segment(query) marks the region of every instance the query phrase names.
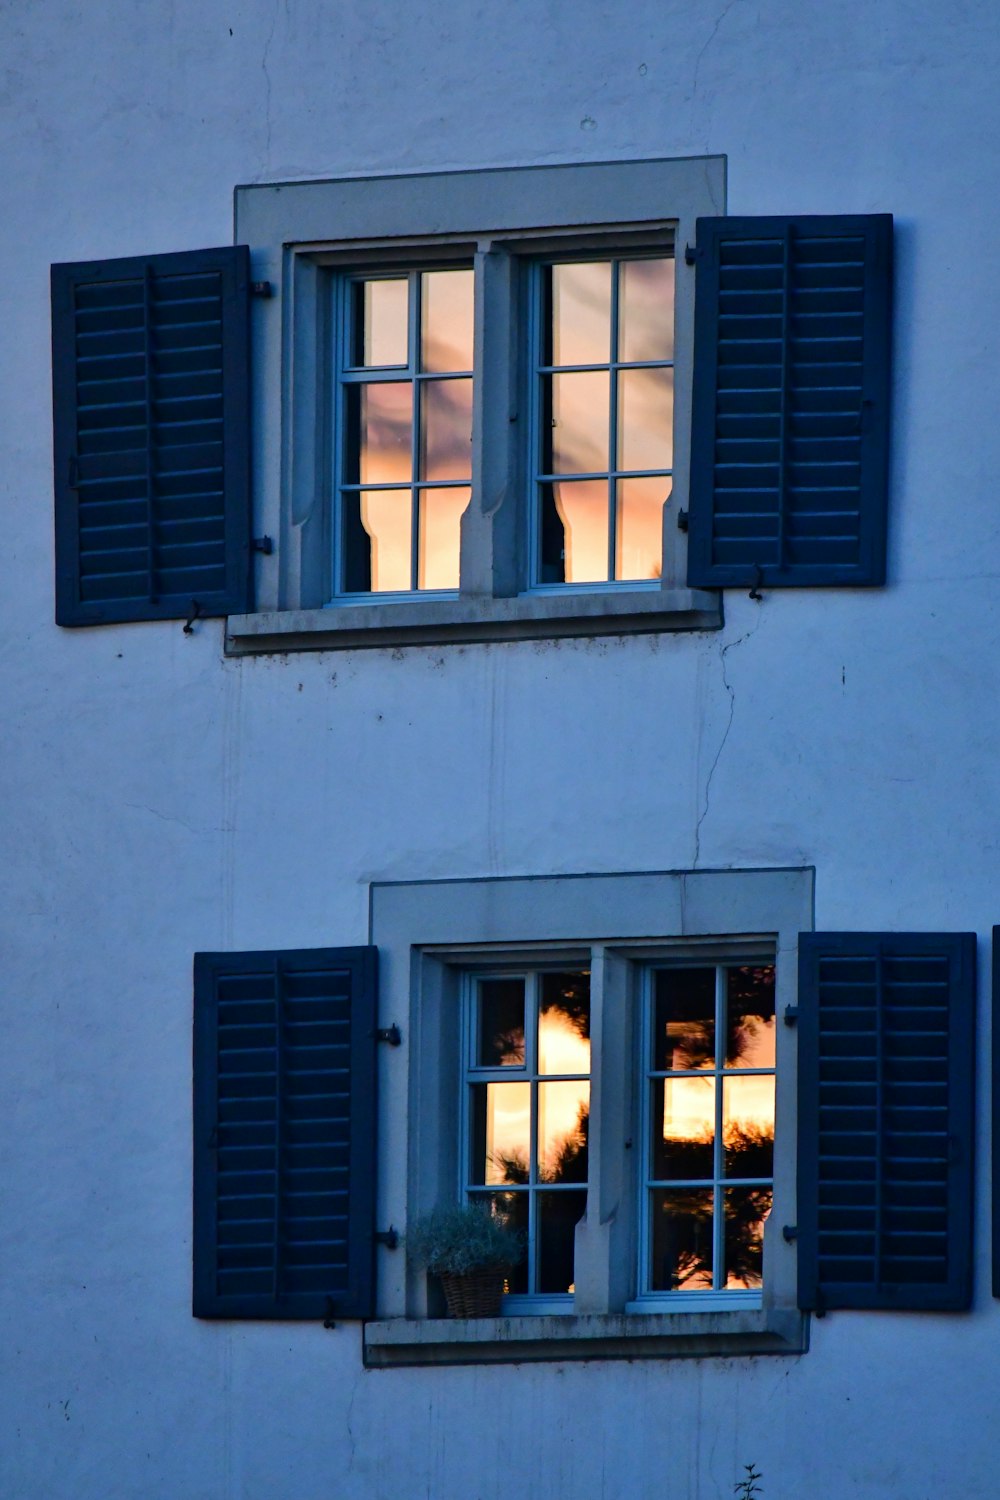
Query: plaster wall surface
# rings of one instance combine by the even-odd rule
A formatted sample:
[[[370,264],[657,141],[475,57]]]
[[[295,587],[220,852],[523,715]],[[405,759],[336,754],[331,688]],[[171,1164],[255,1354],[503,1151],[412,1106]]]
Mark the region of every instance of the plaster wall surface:
[[[5,557],[0,644],[5,834],[0,886],[5,978],[0,1066],[3,1275],[0,1279],[0,1494],[15,1500],[321,1500],[491,1500],[502,1495],[706,1500],[727,1495],[750,1460],[765,1473],[765,1497],[980,1497],[996,1487],[992,1419],[1000,1317],[989,1296],[986,1143],[978,1156],[976,1306],[960,1316],[836,1314],[815,1323],[803,1357],[365,1372],[357,1327],[202,1325],[190,1317],[190,966],[194,950],[365,942],[371,880],[814,864],[818,928],[976,929],[984,974],[998,886],[998,387],[999,29],[991,0],[846,0],[832,8],[780,0],[594,0],[451,4],[438,0],[221,4],[5,0],[0,7],[0,266],[0,485]],[[892,211],[897,217],[897,291],[889,587],[727,596],[721,633],[224,659],[221,621],[60,631],[53,625],[48,263],[227,243],[236,182],[705,153],[727,154],[731,213]],[[977,1085],[980,1123],[988,1118],[984,1066]]]

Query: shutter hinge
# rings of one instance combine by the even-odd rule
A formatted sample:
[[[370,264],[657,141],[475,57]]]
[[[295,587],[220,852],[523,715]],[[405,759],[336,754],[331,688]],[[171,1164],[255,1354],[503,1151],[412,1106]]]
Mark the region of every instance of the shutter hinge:
[[[677,529],[683,533],[687,533],[689,528],[688,517],[688,511],[684,509],[679,509],[677,517]]]
[[[375,1035],[377,1041],[386,1043],[391,1046],[396,1047],[401,1045],[401,1034],[397,1025],[394,1024],[386,1028],[377,1029]]]
[[[390,1226],[389,1230],[376,1232],[374,1236],[375,1243],[384,1245],[388,1249],[393,1250],[397,1248],[399,1244],[399,1236],[398,1232],[394,1227]]]
[[[251,282],[250,287],[251,293],[255,296],[266,299],[274,296],[272,282],[266,280],[257,281]]]
[[[791,1226],[785,1225],[782,1229],[782,1233],[784,1240],[788,1243],[792,1243],[798,1236],[798,1231],[797,1226]]]
[[[800,1012],[798,1007],[789,1005],[785,1007],[784,1016],[784,1024],[788,1026],[793,1026],[797,1024]]]
[[[273,541],[270,536],[264,535],[253,539],[251,545],[253,551],[261,553],[265,555],[271,555],[274,550]]]
[[[685,244],[684,258],[686,265],[693,265],[697,262],[698,253],[697,249],[689,244]]]

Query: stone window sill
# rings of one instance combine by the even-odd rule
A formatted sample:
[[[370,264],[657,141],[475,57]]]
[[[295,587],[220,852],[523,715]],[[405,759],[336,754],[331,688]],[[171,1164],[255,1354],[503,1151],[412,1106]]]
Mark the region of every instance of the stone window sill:
[[[231,616],[227,622],[226,654],[239,655],[371,647],[394,647],[717,629],[722,625],[722,594],[705,590],[659,589],[564,595],[526,595],[507,599],[473,598],[411,600]]]
[[[364,1360],[366,1367],[386,1367],[608,1359],[695,1357],[736,1357],[761,1354],[802,1354],[808,1347],[808,1316],[797,1311],[772,1309],[697,1313],[585,1316],[520,1316],[480,1319],[392,1319],[366,1323],[364,1330]]]

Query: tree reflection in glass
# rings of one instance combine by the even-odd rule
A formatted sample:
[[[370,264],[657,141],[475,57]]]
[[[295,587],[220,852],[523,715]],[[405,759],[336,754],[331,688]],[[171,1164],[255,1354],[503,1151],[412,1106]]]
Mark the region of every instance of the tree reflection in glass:
[[[649,1054],[649,1131],[646,1142],[650,1214],[647,1287],[650,1292],[745,1291],[761,1286],[764,1223],[770,1210],[773,1172],[775,1061],[773,964],[684,967],[655,971],[651,981]]]
[[[527,1226],[529,1252],[526,1266],[513,1276],[510,1289],[540,1295],[565,1295],[572,1292],[575,1227],[586,1208],[590,1080],[590,976],[586,971],[566,970],[481,978],[473,983],[473,1045],[469,1089],[470,1104],[467,1182],[470,1196],[480,1196],[485,1189],[502,1187],[506,1192],[491,1195],[493,1207]]]

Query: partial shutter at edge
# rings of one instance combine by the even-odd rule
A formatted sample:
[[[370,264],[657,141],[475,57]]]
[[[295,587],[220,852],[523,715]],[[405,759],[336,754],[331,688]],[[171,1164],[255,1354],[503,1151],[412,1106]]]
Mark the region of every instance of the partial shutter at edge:
[[[994,1298],[1000,1298],[1000,926],[994,926],[992,934],[992,1000],[991,1015],[992,1037],[992,1122],[991,1226],[992,1232],[992,1290]]]
[[[879,215],[701,219],[697,220],[695,350],[689,514],[688,583],[698,587],[878,585],[885,582],[890,398],[892,275],[892,216]]]
[[[67,626],[225,615],[251,607],[249,388],[250,251],[241,246],[56,266],[51,269],[57,624]]]
[[[377,950],[369,946],[328,949],[196,954],[194,964],[194,1315],[207,1318],[312,1320],[370,1317],[374,1312]]]
[[[798,1255],[799,1305],[808,1311],[841,1308],[962,1310],[970,1304],[972,1287],[976,934],[814,933],[800,935],[798,1093]]]

